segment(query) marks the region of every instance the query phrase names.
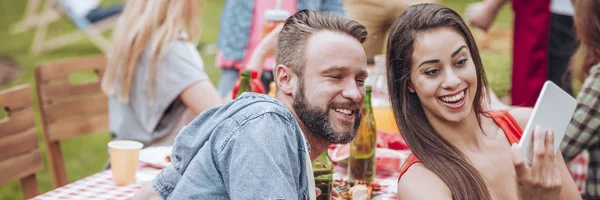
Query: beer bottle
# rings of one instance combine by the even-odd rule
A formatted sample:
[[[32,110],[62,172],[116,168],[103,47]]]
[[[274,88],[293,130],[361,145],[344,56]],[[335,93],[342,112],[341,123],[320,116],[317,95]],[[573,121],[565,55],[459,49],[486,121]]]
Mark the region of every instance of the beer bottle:
[[[233,98],[234,99],[240,96],[242,93],[247,92],[252,92],[251,73],[249,70],[244,70],[243,72],[242,70],[241,77],[239,87]]]
[[[331,190],[333,182],[333,164],[329,158],[327,150],[316,159],[312,162],[313,170],[315,181],[315,186],[320,189],[321,193],[317,198],[317,200],[330,200],[331,196]]]
[[[350,148],[350,154],[348,166],[349,168],[349,176],[351,180],[368,181],[368,182],[373,181],[375,173],[375,168],[376,134],[376,126],[371,103],[371,95],[372,87],[367,85],[366,88],[366,94],[361,111],[362,117],[357,133],[353,141],[351,141]]]

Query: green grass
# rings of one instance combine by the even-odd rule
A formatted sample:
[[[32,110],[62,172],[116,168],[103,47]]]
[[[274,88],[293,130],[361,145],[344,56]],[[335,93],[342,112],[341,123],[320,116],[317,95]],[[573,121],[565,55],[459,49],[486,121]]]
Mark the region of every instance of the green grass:
[[[36,65],[45,62],[53,60],[71,58],[100,53],[89,41],[82,41],[59,50],[36,56],[29,54],[29,49],[34,33],[34,29],[18,34],[10,34],[10,25],[22,19],[26,0],[1,0],[0,5],[0,56],[7,56],[18,62],[22,69],[21,74],[13,81],[4,85],[0,85],[0,89],[22,84],[34,84],[33,72]],[[100,133],[63,142],[61,148],[64,154],[65,160],[70,181],[74,181],[101,171],[107,159],[106,145],[110,138],[107,133]],[[491,44],[489,49],[480,50],[491,87],[500,96],[507,95],[510,85],[511,47],[510,42],[497,44]],[[203,31],[200,44],[215,44],[218,31],[218,24],[222,5],[225,0],[209,0],[203,11]],[[0,186],[0,200],[9,199],[23,199],[18,181],[10,183]],[[500,13],[494,30],[503,31],[512,31],[512,14],[509,6],[505,6]],[[205,69],[213,83],[216,84],[221,71],[214,66],[214,55],[202,55],[205,65]],[[38,182],[42,193],[51,190],[52,186],[47,163],[44,170],[37,174]],[[454,9],[459,13],[463,14],[467,4],[476,0],[445,0],[444,4]],[[74,26],[67,21],[62,21],[56,24],[50,34],[57,34],[75,30]],[[40,150],[45,154],[45,146],[40,143]],[[102,1],[106,4],[119,1],[118,0]],[[39,117],[35,118],[39,127]],[[476,37],[480,32],[474,30]],[[82,77],[73,77],[78,81]]]

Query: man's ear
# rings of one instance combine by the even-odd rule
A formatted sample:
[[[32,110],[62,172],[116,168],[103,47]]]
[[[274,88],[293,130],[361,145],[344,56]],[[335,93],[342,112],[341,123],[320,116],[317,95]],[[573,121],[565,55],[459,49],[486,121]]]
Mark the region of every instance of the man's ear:
[[[297,78],[296,74],[292,72],[292,70],[288,67],[284,65],[278,65],[276,68],[275,72],[275,76],[274,78],[276,82],[278,88],[283,94],[288,95],[292,95],[292,92],[296,91],[297,83]]]

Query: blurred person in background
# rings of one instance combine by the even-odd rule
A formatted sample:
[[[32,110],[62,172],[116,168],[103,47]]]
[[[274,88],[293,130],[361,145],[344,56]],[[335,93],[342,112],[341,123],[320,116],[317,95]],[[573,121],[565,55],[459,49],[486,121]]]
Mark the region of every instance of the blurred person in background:
[[[199,40],[200,23],[199,8],[202,1],[196,0],[128,0],[124,11],[117,22],[117,26],[114,32],[114,45],[112,51],[108,55],[108,65],[102,81],[102,88],[109,97],[109,128],[115,140],[134,140],[142,142],[147,146],[164,145],[172,145],[175,137],[181,128],[203,111],[216,105],[224,103],[205,72],[203,63],[195,44]]]
[[[550,18],[550,0],[512,0],[512,6],[514,13],[513,59],[511,97],[511,105],[533,107],[544,83],[547,79],[548,57],[547,58],[548,42],[548,37]],[[483,0],[482,2],[474,3],[469,5],[466,11],[466,15],[469,21],[472,25],[485,31],[489,29],[494,21],[499,10],[508,0]]]
[[[367,58],[369,63],[373,63],[374,56],[382,53],[385,39],[390,28],[396,18],[406,10],[409,6],[421,3],[439,3],[443,0],[344,0],[344,7],[349,19],[353,19],[362,24],[366,27],[369,34],[368,38],[363,44]]]
[[[217,44],[219,51],[217,52],[216,65],[222,69],[218,85],[219,94],[224,97],[231,92],[235,82],[239,78],[239,71],[247,68],[257,70],[264,69],[264,73],[261,73],[261,79],[267,92],[269,92],[269,83],[273,81],[273,75],[272,71],[275,63],[272,56],[267,55],[262,58],[256,58],[252,66],[248,66],[252,53],[263,37],[263,27],[265,11],[275,8],[276,0],[225,0],[220,23],[220,29]],[[311,10],[328,12],[344,16],[343,5],[343,0],[281,0],[281,9],[293,14],[298,10],[306,9]]]
[[[586,176],[586,185],[582,194],[585,199],[600,199],[600,120],[600,0],[573,0],[574,14],[573,18],[576,34],[580,44],[571,62],[571,70],[575,79],[584,82],[577,96],[577,100],[578,104],[567,130],[561,145],[562,152],[566,162],[571,161],[578,155],[584,151],[588,151],[590,156],[590,161]]]
[[[551,12],[549,29],[548,52],[548,79],[559,86],[569,94],[573,95],[573,91],[571,82],[572,80],[571,74],[568,69],[569,63],[576,47],[576,37],[573,25],[573,14],[574,10],[570,0],[551,0],[550,8]]]
[[[420,4],[409,7],[396,21],[392,26],[387,47],[387,62],[388,88],[395,117],[401,133],[413,153],[402,166],[398,184],[398,199],[450,199],[473,200],[500,199],[542,200],[553,199],[581,199],[578,191],[560,154],[553,154],[553,131],[542,131],[539,126],[534,130],[533,143],[535,154],[532,166],[526,166],[517,143],[532,112],[531,108],[511,108],[507,110],[489,110],[489,105],[486,76],[479,52],[472,34],[463,20],[456,12],[443,6],[432,4]]]

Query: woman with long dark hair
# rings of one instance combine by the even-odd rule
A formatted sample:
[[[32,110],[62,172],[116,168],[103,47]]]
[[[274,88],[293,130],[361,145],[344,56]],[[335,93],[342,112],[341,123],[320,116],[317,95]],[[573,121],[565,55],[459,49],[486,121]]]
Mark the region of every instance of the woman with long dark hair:
[[[439,5],[429,4],[420,4],[408,8],[392,26],[387,47],[387,67],[389,91],[396,120],[403,136],[413,153],[403,167],[399,178],[398,191],[398,199],[449,199],[472,200],[501,199],[581,199],[561,155],[553,153],[553,131],[542,131],[538,126],[534,131],[534,159],[531,167],[525,165],[518,146],[510,144],[518,143],[524,126],[531,113],[531,109],[521,108],[513,108],[509,110],[490,111],[486,94],[487,82],[479,53],[472,35],[462,19],[455,11]]]

